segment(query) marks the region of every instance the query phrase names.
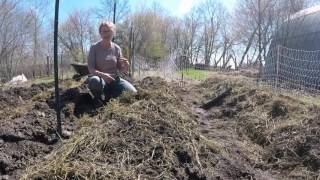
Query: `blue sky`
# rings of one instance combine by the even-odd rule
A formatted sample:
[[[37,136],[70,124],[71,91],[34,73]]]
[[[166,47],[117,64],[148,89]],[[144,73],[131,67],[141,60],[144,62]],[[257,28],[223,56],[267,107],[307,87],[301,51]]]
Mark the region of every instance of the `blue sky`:
[[[202,0],[157,0],[159,1],[154,0],[128,0],[133,10],[136,9],[140,9],[138,8],[142,5],[140,4],[147,5],[151,5],[153,1],[155,1],[159,3],[173,15],[178,16],[182,16],[190,11],[193,6],[194,6]],[[60,18],[63,20],[67,17],[69,13],[75,10],[92,8],[97,7],[100,5],[100,0],[60,0]],[[236,0],[223,0],[224,5],[225,5],[231,12],[234,7]]]

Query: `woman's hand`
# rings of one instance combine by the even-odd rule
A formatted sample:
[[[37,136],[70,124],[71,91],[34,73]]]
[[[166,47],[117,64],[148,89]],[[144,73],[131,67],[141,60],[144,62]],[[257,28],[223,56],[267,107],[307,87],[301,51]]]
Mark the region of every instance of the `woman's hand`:
[[[129,69],[129,61],[125,58],[121,57],[119,60],[120,66],[121,70],[120,68],[121,72],[125,73],[128,73]]]
[[[104,73],[102,77],[105,81],[108,85],[109,84],[114,81],[116,80],[111,76],[108,74]]]

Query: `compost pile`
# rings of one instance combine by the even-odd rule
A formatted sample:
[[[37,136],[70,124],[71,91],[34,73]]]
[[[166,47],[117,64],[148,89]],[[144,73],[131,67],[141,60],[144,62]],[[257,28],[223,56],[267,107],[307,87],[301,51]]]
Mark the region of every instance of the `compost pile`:
[[[120,97],[109,102],[103,107],[97,108],[93,102],[85,83],[80,82],[74,86],[72,80],[62,81],[60,95],[62,111],[63,129],[71,134],[67,139],[56,136],[55,106],[53,84],[39,84],[26,87],[1,89],[0,95],[0,179],[194,179],[317,179],[319,175],[320,159],[320,109],[317,97],[303,96],[296,96],[284,92],[278,93],[267,87],[259,85],[252,79],[241,76],[237,77],[226,74],[220,74],[201,82],[186,82],[183,87],[179,82],[168,82],[158,77],[149,77],[134,83],[138,90],[137,94],[125,93]]]
[[[319,98],[302,95],[283,92],[277,93],[268,87],[262,85],[257,86],[255,81],[249,78],[221,75],[221,76],[210,78],[201,83],[186,89],[187,94],[194,94],[193,98],[186,98],[190,107],[194,106],[194,110],[201,125],[201,132],[210,139],[226,149],[226,156],[231,161],[241,163],[243,168],[248,168],[255,178],[260,179],[316,179],[319,177],[320,161],[320,117]],[[227,89],[231,89],[230,93],[215,103],[212,107],[207,110],[200,108],[209,101],[222,95]]]
[[[101,109],[98,115],[82,119],[83,123],[87,125],[80,130],[69,140],[47,157],[47,160],[28,169],[24,178],[49,179],[55,178],[68,179],[136,179],[140,178],[145,179],[181,179],[185,178],[194,179],[209,179],[214,177],[213,167],[217,161],[214,148],[210,147],[206,140],[202,138],[196,130],[196,122],[192,119],[193,115],[187,111],[188,109],[165,81],[159,78],[146,78],[137,84],[139,93],[134,95],[130,94],[126,94],[116,100],[111,101],[108,105]]]

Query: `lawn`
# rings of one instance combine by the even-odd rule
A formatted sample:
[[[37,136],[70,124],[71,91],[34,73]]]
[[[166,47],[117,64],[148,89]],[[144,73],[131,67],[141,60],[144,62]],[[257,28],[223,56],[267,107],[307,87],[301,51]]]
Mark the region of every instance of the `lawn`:
[[[209,71],[205,70],[199,70],[191,68],[190,68],[183,70],[179,71],[179,74],[182,75],[183,75],[183,77],[192,79],[197,80],[203,80],[207,78],[208,78],[209,74]]]

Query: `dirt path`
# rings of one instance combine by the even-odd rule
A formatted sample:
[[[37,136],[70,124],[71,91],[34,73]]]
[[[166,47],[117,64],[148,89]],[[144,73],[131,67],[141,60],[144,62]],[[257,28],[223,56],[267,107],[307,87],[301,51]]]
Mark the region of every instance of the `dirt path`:
[[[212,111],[208,112],[198,107],[194,106],[192,108],[199,120],[200,127],[199,128],[201,133],[210,140],[217,143],[220,147],[227,160],[228,161],[222,161],[217,164],[223,173],[221,178],[226,179],[230,178],[230,174],[234,173],[239,171],[239,175],[235,174],[235,176],[241,176],[246,179],[259,179],[264,180],[275,179],[279,179],[281,178],[271,174],[270,172],[261,170],[258,164],[254,164],[260,156],[254,155],[255,152],[261,151],[260,147],[251,143],[246,139],[240,137],[236,131],[236,124],[232,118],[216,118],[211,115]],[[250,146],[250,152],[245,146]],[[230,167],[235,169],[230,170],[229,171]],[[215,111],[220,108],[216,108]]]
[[[199,90],[194,83],[188,85],[189,87],[182,91],[182,96],[183,98],[189,106],[195,117],[198,121],[199,125],[199,129],[202,135],[214,143],[221,152],[220,152],[224,157],[220,159],[216,166],[219,172],[216,179],[279,179],[272,175],[268,172],[264,172],[257,168],[255,168],[255,165],[252,161],[252,157],[248,157],[248,154],[254,153],[252,152],[244,151],[243,146],[249,145],[247,141],[242,138],[240,138],[236,131],[236,124],[231,117],[226,116],[226,114],[222,114],[223,108],[217,107],[212,108],[208,111],[200,108],[201,101],[203,98],[200,94],[195,91]],[[252,147],[252,151],[255,151],[259,149],[259,147]]]

